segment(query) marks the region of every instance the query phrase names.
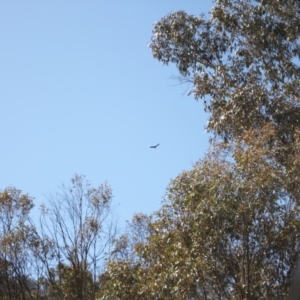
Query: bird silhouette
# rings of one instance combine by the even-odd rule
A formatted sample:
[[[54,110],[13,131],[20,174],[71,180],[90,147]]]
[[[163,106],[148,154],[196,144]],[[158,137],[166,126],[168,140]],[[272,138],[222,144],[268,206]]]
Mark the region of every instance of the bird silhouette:
[[[150,146],[150,148],[155,148],[159,146],[161,144],[158,144],[154,146]]]

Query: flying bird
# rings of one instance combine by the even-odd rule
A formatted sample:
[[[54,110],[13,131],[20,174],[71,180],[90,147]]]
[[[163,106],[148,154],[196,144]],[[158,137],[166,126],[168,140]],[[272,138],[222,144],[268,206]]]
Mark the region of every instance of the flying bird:
[[[150,146],[150,148],[155,148],[159,146],[161,144],[158,144],[154,146]]]

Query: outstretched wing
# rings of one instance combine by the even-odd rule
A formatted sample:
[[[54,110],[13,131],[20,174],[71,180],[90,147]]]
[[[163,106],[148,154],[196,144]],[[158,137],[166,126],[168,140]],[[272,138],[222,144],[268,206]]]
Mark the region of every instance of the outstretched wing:
[[[150,146],[150,148],[155,148],[159,146],[161,144],[158,144],[154,146]]]

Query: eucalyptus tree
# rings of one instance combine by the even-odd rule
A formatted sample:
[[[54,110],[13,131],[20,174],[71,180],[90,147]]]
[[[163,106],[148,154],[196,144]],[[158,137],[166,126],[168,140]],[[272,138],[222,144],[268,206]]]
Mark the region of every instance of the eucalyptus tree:
[[[300,224],[299,216],[300,208],[293,200],[273,164],[267,164],[262,154],[264,150],[258,146],[245,151],[243,141],[235,147],[232,154],[236,160],[222,154],[224,145],[216,145],[210,154],[196,164],[192,170],[183,172],[170,183],[162,207],[151,218],[151,222],[147,223],[149,233],[144,241],[135,243],[134,252],[135,258],[122,256],[112,260],[102,278],[103,286],[100,292],[103,299],[108,296],[120,299],[270,299],[283,299],[287,297],[294,265],[300,246],[299,240]],[[252,143],[259,145],[259,141],[253,139]]]
[[[30,245],[34,242],[35,230],[30,218],[29,214],[34,205],[33,200],[29,195],[21,193],[22,191],[13,187],[7,187],[0,194],[0,264],[1,268],[0,275],[0,291],[2,299],[35,299],[35,293],[36,287],[34,281],[35,277],[34,258],[32,254]]]
[[[144,242],[136,244],[134,248],[136,258],[123,257],[110,262],[104,275],[106,286],[103,290],[103,296],[114,296],[121,299],[196,299],[283,299],[287,297],[291,276],[299,249],[300,161],[300,63],[300,2],[293,0],[216,0],[209,16],[189,14],[181,10],[167,15],[154,25],[150,46],[154,57],[164,64],[175,64],[179,72],[179,79],[190,84],[192,88],[190,92],[197,100],[202,100],[209,117],[207,129],[213,136],[210,153],[190,171],[184,172],[172,181],[167,190],[166,200],[159,211],[153,215],[149,224],[149,234]]]
[[[295,151],[294,146],[300,126],[300,83],[299,79],[300,71],[299,67],[300,47],[300,2],[293,0],[216,0],[208,18],[202,15],[192,15],[182,11],[178,11],[165,16],[154,25],[150,47],[155,58],[165,64],[173,63],[177,66],[181,79],[192,84],[191,94],[197,99],[203,99],[205,109],[209,114],[208,130],[218,137],[226,141],[241,139],[248,129],[260,131],[267,124],[271,124],[273,128],[273,134],[265,143],[274,148],[274,154],[279,162],[286,164]]]
[[[50,196],[48,200],[48,205],[42,205],[40,244],[41,251],[37,251],[45,266],[47,279],[51,286],[51,291],[55,297],[67,299],[95,299],[95,295],[97,288],[97,280],[99,275],[104,267],[104,259],[109,258],[110,246],[116,232],[116,228],[115,223],[112,217],[112,190],[106,182],[95,188],[81,175],[74,175],[69,186],[62,185],[60,192]]]

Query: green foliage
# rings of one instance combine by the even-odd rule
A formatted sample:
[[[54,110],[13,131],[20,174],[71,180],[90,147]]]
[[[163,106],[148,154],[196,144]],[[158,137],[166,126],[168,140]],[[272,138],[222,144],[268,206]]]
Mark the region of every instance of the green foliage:
[[[36,299],[40,300],[49,299],[62,299],[95,300],[96,292],[99,288],[97,279],[104,264],[104,258],[110,254],[104,252],[108,250],[115,231],[114,223],[111,217],[111,210],[112,192],[110,187],[105,183],[96,188],[91,187],[90,183],[83,176],[75,175],[71,181],[72,185],[68,187],[62,186],[61,191],[50,198],[48,207],[42,205],[40,229],[36,228],[29,216],[30,211],[33,206],[33,199],[14,188],[7,188],[0,194],[0,299],[18,300]]]
[[[154,57],[166,64],[175,63],[183,79],[193,84],[192,92],[197,99],[202,98],[210,117],[207,129],[225,140],[238,139],[249,129],[262,129],[266,123],[271,123],[276,130],[276,142],[283,146],[287,146],[294,142],[294,132],[300,128],[299,84],[300,30],[299,2],[294,0],[280,1],[271,1],[261,0],[253,1],[217,0],[209,19],[202,16],[194,16],[181,11],[168,15],[155,24],[150,45]]]
[[[30,220],[29,215],[30,211],[33,207],[33,199],[26,195],[16,188],[10,187],[0,193],[0,245],[0,280],[1,284],[0,289],[0,293],[3,299],[32,299],[33,295],[32,290],[32,282],[30,278],[30,272],[32,269],[33,262],[26,256],[31,252],[29,245],[32,240],[34,230],[30,224]]]
[[[217,145],[214,151],[203,160],[196,164],[193,170],[181,174],[173,180],[168,188],[165,202],[162,207],[153,217],[153,221],[148,224],[151,233],[143,243],[137,243],[135,250],[137,259],[118,259],[109,263],[105,276],[106,280],[102,292],[107,296],[115,296],[119,299],[138,299],[143,296],[147,299],[283,299],[287,296],[292,268],[299,250],[299,234],[300,230],[299,211],[300,207],[292,200],[282,181],[257,154],[257,148],[252,154],[250,150],[246,155],[240,144],[235,148],[234,155],[239,158],[235,163],[220,158],[221,145]],[[246,164],[244,154],[247,158]]]
[[[182,80],[193,84],[192,93],[196,99],[203,99],[205,109],[209,114],[208,130],[215,135],[209,154],[190,171],[184,172],[172,181],[167,190],[166,200],[160,210],[151,217],[146,238],[133,246],[135,257],[119,256],[109,263],[105,275],[102,297],[115,297],[119,299],[139,299],[140,294],[149,299],[286,299],[288,292],[292,273],[299,250],[300,208],[299,170],[300,122],[299,88],[300,28],[300,2],[292,0],[277,1],[259,0],[216,0],[209,18],[190,15],[182,10],[168,15],[154,25],[150,46],[154,57],[164,64],[174,63],[177,67]],[[119,240],[126,247],[131,239],[128,233]]]
[[[71,179],[71,186],[65,186],[63,185],[60,192],[50,197],[49,202],[49,207],[43,205],[42,209],[40,247],[38,254],[45,267],[45,276],[48,280],[54,294],[65,299],[72,299],[85,300],[94,299],[97,288],[97,278],[100,274],[100,270],[104,263],[104,258],[109,256],[109,246],[115,234],[115,229],[111,214],[112,191],[107,182],[94,189],[84,176],[76,175]],[[58,270],[53,271],[54,267]]]
[[[57,268],[57,272],[59,281],[59,287],[62,293],[62,298],[66,300],[81,299],[91,300],[94,299],[94,292],[97,287],[93,282],[93,278],[92,273],[82,268],[75,268],[67,266],[63,264],[59,264]]]

